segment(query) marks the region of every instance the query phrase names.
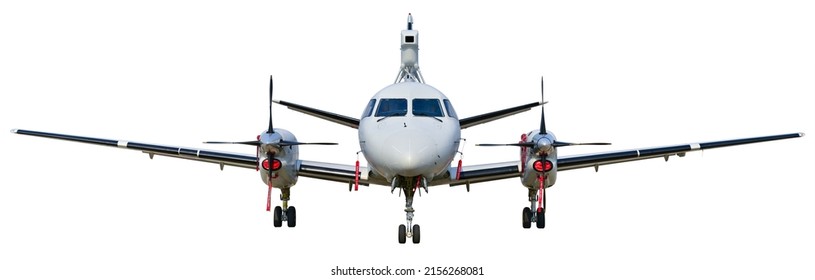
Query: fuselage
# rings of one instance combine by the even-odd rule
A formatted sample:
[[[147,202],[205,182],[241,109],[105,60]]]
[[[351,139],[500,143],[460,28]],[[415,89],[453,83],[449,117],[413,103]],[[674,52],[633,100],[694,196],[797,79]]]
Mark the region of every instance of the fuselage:
[[[460,142],[460,128],[458,118],[449,99],[437,89],[420,82],[405,81],[387,86],[372,97],[361,116],[358,130],[360,147],[367,161],[370,169],[390,181],[396,176],[411,177],[422,176],[430,182],[435,176],[445,173],[454,158]]]

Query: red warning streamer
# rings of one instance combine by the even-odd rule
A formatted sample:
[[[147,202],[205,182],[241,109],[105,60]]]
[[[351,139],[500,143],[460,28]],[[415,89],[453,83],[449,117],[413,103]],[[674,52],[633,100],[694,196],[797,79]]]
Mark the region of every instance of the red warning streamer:
[[[272,178],[269,178],[268,183],[268,189],[267,200],[266,211],[270,211],[271,207],[271,197],[273,185],[272,182]]]
[[[360,163],[358,159],[355,164],[355,185],[354,190],[357,191],[358,191],[359,182],[360,172]]]
[[[521,153],[520,155],[521,161],[521,171],[523,172],[525,169],[526,160],[527,152],[527,147],[523,147],[523,145],[520,149]],[[523,144],[523,143],[527,142],[528,138],[526,134],[522,134],[521,136],[521,140],[519,143]]]
[[[459,159],[456,174],[456,180],[460,180],[460,178],[462,167],[462,161],[463,160]]]
[[[266,211],[270,211],[271,207],[271,197],[273,186],[273,172],[271,169],[271,165],[268,171],[269,175],[267,180],[268,186],[267,202]],[[271,152],[267,154],[267,156],[266,160],[274,160],[274,154],[275,153]]]

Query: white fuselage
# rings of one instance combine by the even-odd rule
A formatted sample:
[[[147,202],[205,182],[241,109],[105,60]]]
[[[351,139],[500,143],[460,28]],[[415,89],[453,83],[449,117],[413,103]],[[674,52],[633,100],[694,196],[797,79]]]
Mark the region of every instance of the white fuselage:
[[[360,147],[368,163],[370,169],[390,181],[396,176],[411,177],[422,176],[429,182],[436,176],[447,171],[456,153],[460,140],[460,130],[459,121],[447,97],[438,90],[428,85],[418,82],[407,81],[391,85],[379,91],[372,99],[361,117],[358,130]]]

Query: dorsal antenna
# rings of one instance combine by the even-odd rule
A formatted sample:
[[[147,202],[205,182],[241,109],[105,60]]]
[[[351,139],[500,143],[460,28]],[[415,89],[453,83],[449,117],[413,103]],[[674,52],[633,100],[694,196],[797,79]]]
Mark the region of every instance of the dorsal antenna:
[[[414,82],[425,83],[419,70],[418,59],[418,31],[413,29],[413,18],[411,13],[409,12],[407,22],[407,29],[401,31],[401,59],[400,70],[394,83],[405,82]]]

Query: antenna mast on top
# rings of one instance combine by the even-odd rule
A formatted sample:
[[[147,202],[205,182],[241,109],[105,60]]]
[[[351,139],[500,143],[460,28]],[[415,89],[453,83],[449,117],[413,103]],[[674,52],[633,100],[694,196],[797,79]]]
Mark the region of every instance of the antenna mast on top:
[[[394,83],[405,82],[414,82],[425,83],[419,69],[418,60],[418,31],[413,29],[413,16],[409,13],[407,21],[407,30],[401,30],[401,60],[400,71]]]

